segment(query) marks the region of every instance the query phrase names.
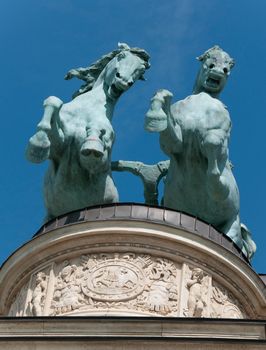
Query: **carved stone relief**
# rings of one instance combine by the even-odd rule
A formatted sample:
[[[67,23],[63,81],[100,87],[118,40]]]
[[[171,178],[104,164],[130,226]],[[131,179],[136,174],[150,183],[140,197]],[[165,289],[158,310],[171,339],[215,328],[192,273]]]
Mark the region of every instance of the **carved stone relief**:
[[[47,291],[48,277],[44,272],[38,272],[36,275],[35,286],[32,294],[32,298],[30,303],[31,305],[31,311],[33,316],[40,316],[43,314],[44,304],[45,299]]]
[[[214,282],[212,286],[211,307],[211,317],[218,318],[244,318],[245,316],[243,311],[241,311],[241,307],[238,302],[236,298],[227,290],[222,286],[219,284]]]
[[[172,312],[177,313],[178,292],[179,288],[179,284],[176,278],[177,276],[175,265],[167,260],[166,259],[158,258],[150,267],[148,284],[147,282],[146,287],[146,291],[148,292],[146,298],[146,305],[149,310],[157,312],[166,315]]]
[[[53,314],[57,315],[72,311],[78,308],[85,303],[84,297],[81,293],[81,278],[83,274],[81,270],[75,264],[71,265],[69,261],[65,261],[64,266],[57,277],[57,279],[54,288],[54,292],[51,307],[54,311]]]
[[[198,268],[192,268],[190,278],[186,282],[186,286],[189,292],[187,303],[187,308],[184,314],[189,317],[208,317],[209,312],[208,311],[209,306],[210,302],[210,297],[209,293],[211,281],[211,277],[205,273],[202,269]]]
[[[177,268],[174,263],[166,259],[158,258],[147,255],[137,255],[133,253],[98,253],[100,254],[83,255],[76,264],[65,262],[66,266],[62,268],[57,277],[52,304],[53,314],[57,315],[73,311],[77,309],[84,310],[97,310],[106,309],[139,311],[164,315],[171,314],[177,315],[178,305],[178,293]]]
[[[241,309],[237,300],[229,291],[215,281],[212,277],[201,269],[202,268],[186,266],[184,268],[186,272],[185,277],[185,285],[188,291],[187,302],[186,306],[183,311],[183,315],[189,317],[201,317],[224,318],[245,318],[244,313]]]
[[[200,267],[177,263],[165,258],[146,254],[138,254],[130,252],[124,253],[97,253],[79,256],[79,257],[51,264],[33,273],[29,280],[18,293],[10,308],[9,316],[73,315],[105,312],[154,315],[162,316],[232,318],[243,318],[245,315],[237,299],[225,288],[216,282],[213,276]]]
[[[49,291],[52,287],[51,282],[52,278],[51,277],[53,263],[46,267],[32,274],[29,280],[21,289],[17,294],[9,312],[9,316],[42,316],[47,314],[47,312],[49,301]]]

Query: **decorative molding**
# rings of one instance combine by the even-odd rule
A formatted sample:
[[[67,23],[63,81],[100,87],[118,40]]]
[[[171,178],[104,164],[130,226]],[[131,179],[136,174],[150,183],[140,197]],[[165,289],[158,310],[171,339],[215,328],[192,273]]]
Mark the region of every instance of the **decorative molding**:
[[[50,316],[79,314],[88,315],[96,312],[105,313],[135,314],[181,317],[243,318],[247,317],[239,301],[226,287],[217,282],[215,278],[203,264],[192,265],[183,260],[183,262],[170,260],[162,255],[155,255],[133,252],[119,252],[116,244],[116,252],[100,252],[88,254],[82,254],[72,258],[51,263],[40,269],[33,272],[13,301],[9,310],[9,316]],[[155,247],[145,245],[150,251],[155,252]],[[175,252],[175,255],[182,256],[182,254]],[[86,246],[81,250],[86,252]]]

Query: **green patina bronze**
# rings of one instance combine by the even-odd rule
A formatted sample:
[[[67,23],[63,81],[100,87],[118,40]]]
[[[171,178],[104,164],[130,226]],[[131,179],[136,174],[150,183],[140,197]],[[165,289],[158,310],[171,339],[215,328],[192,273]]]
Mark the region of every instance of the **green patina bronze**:
[[[166,90],[159,90],[152,99],[150,108],[146,116],[145,125],[147,131],[160,132],[160,144],[162,149],[170,158],[170,167],[165,181],[164,206],[186,212],[208,222],[231,238],[249,259],[254,255],[256,247],[246,226],[240,224],[239,213],[239,191],[232,172],[228,156],[228,144],[231,127],[231,120],[226,107],[218,98],[225,85],[234,63],[233,59],[218,46],[214,46],[198,58],[202,64],[197,77],[192,95],[171,105],[172,94]]]
[[[49,159],[50,165],[45,177],[44,188],[44,197],[47,210],[47,220],[68,212],[85,207],[100,204],[118,202],[118,193],[113,180],[111,171],[128,171],[140,177],[143,183],[145,202],[150,205],[158,205],[158,183],[165,176],[164,206],[191,214],[209,223],[230,237],[250,260],[257,248],[246,226],[240,223],[239,214],[239,194],[237,185],[232,172],[228,154],[228,145],[231,127],[231,121],[227,109],[219,99],[219,95],[223,89],[234,63],[233,59],[216,45],[197,58],[202,64],[195,83],[192,95],[171,105],[172,93],[166,90],[159,90],[152,99],[150,108],[146,116],[145,126],[148,131],[160,132],[160,142],[162,150],[170,157],[170,161],[162,161],[157,164],[149,165],[136,161],[123,161],[111,162],[111,155],[115,134],[111,123],[115,105],[121,95],[139,79],[144,79],[145,70],[149,68],[149,56],[145,50],[137,48],[131,48],[126,44],[119,44],[118,49],[111,52],[86,68],[71,69],[64,79],[78,78],[86,82],[74,93],[72,101],[64,104],[59,98],[52,96],[44,101],[44,114],[37,128],[37,132],[31,137],[26,151],[27,157],[31,162],[39,163]]]
[[[142,181],[144,188],[144,192],[145,204],[150,205],[158,205],[158,186],[160,181],[167,173],[169,165],[169,160],[163,161],[153,165],[148,165],[138,161],[126,161],[120,160],[112,163],[112,171],[127,171],[137,176],[139,176]]]
[[[45,177],[44,188],[44,197],[47,210],[47,220],[73,210],[88,206],[106,203],[118,202],[118,193],[113,181],[111,171],[111,153],[114,140],[114,132],[111,123],[115,105],[120,96],[133,85],[136,80],[142,79],[146,69],[149,68],[149,56],[146,51],[138,48],[131,48],[125,44],[119,44],[119,48],[104,56],[93,64],[86,68],[71,69],[65,78],[70,80],[73,76],[82,79],[85,83],[73,96],[73,101],[64,104],[58,97],[50,97],[44,101],[44,115],[37,127],[37,133],[30,138],[26,153],[28,160],[35,163],[39,163],[49,159],[50,165]]]

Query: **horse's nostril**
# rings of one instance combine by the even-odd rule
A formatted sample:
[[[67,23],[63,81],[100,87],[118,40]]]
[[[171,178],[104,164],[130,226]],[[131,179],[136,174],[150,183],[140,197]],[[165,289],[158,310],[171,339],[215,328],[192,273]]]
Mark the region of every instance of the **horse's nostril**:
[[[92,150],[92,155],[97,158],[100,158],[102,155],[102,153],[95,150],[93,152]]]
[[[81,150],[81,154],[84,156],[90,156],[92,152],[92,151],[86,148],[85,148]]]
[[[85,148],[81,150],[81,154],[86,157],[92,157],[99,158],[103,156],[103,153],[99,151],[92,149]]]

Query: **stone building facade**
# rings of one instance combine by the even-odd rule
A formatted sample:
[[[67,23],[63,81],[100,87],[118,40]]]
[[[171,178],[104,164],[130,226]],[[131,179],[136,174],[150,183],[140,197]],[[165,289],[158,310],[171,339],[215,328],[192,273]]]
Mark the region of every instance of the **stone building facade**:
[[[232,241],[209,225],[188,215],[167,209],[129,203],[94,207],[64,215],[43,226],[32,239],[16,251],[3,265],[0,272],[0,349],[73,349],[73,341],[76,349],[162,349],[262,349],[266,348],[265,326],[266,306],[266,286],[262,276],[258,276]]]

